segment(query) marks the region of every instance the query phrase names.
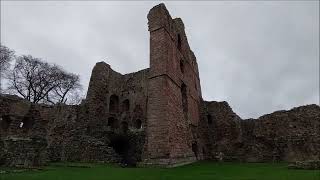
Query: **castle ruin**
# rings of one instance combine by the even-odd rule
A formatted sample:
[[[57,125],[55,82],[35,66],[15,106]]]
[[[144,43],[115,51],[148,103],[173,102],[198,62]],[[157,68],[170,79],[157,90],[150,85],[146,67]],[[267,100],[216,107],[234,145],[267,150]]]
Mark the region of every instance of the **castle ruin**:
[[[250,162],[268,162],[306,160],[320,160],[320,107],[316,105],[308,105],[295,108],[288,111],[279,111],[253,119],[242,120],[231,108],[227,102],[208,102],[202,99],[201,88],[197,60],[189,45],[184,29],[184,24],[180,18],[172,19],[164,4],[159,4],[151,9],[148,15],[148,29],[150,33],[150,67],[130,74],[121,74],[112,70],[110,66],[104,62],[98,62],[93,68],[86,99],[79,105],[61,105],[51,106],[40,104],[33,104],[16,96],[6,95],[0,95],[0,165],[11,166],[34,166],[43,165],[49,162],[67,161],[88,162],[119,162],[134,166],[158,166],[171,167],[194,162],[200,160],[237,161]]]

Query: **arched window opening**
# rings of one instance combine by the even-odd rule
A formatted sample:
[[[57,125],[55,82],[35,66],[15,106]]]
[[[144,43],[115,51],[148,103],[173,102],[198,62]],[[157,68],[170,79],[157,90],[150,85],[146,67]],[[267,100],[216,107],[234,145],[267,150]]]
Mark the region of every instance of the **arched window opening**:
[[[0,118],[0,123],[1,127],[3,130],[7,130],[9,128],[12,121],[10,117],[11,116],[6,115],[1,117]]]
[[[187,88],[185,84],[183,83],[181,87],[182,102],[183,111],[186,115],[188,111],[188,105],[187,92]]]
[[[121,129],[123,133],[127,133],[127,132],[129,128],[128,127],[128,123],[126,121],[122,121],[124,122],[121,122]]]
[[[32,129],[32,128],[34,124],[34,119],[32,117],[26,116],[22,119],[22,120],[19,125],[19,129],[20,128],[22,129],[24,133],[28,133],[29,130]]]
[[[117,127],[117,122],[115,118],[111,117],[109,119],[108,117],[108,122],[107,126],[112,128],[113,129]]]
[[[178,39],[177,42],[178,40],[177,45],[178,50],[182,51],[181,50],[181,43],[182,45],[181,41],[181,37],[179,33],[178,35]]]
[[[123,101],[122,104],[122,111],[124,112],[128,112],[130,108],[130,103],[128,99],[127,99]]]
[[[119,109],[119,100],[118,96],[114,95],[110,96],[109,111],[109,112],[113,113],[117,113]]]
[[[208,124],[211,125],[212,123],[212,117],[209,113],[207,116],[207,118]]]
[[[135,128],[137,129],[141,129],[142,127],[142,121],[139,119],[138,118],[135,122]]]
[[[32,118],[28,117],[24,117],[21,123],[20,122],[20,127],[26,129],[31,129],[34,123],[34,120]]]
[[[180,60],[180,69],[181,73],[184,73],[184,64],[183,60]]]

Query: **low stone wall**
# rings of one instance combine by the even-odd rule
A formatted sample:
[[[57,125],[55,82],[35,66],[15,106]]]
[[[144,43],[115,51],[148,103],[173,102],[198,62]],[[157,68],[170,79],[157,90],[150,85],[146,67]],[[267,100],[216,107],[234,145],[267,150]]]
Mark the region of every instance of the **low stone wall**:
[[[298,161],[288,165],[288,168],[291,169],[298,169],[313,170],[320,170],[320,160],[316,160],[318,161]]]
[[[13,167],[11,166],[20,167],[28,167],[45,165],[47,161],[46,152],[46,145],[47,147],[46,139],[40,138],[36,139],[24,138],[15,138],[11,137],[4,140],[4,145],[5,155],[4,153],[5,161],[5,166],[8,166]]]

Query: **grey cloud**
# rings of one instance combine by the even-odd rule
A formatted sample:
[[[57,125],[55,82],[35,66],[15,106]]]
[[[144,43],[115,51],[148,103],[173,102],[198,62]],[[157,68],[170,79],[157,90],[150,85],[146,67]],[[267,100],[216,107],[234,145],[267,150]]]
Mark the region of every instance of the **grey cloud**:
[[[315,1],[269,2],[262,1],[258,2],[220,2],[216,1],[188,2],[164,2],[173,17],[181,17],[184,21],[190,46],[197,56],[204,99],[221,101],[226,100],[233,107],[234,111],[244,118],[255,117],[281,109],[287,109],[300,105],[314,103],[319,104],[319,2]],[[149,67],[149,34],[147,30],[147,20],[146,16],[150,8],[159,3],[142,1],[136,2],[15,2],[4,1],[1,7],[1,43],[16,50],[18,54],[30,54],[58,64],[73,72],[81,74],[83,86],[87,86],[92,68],[97,61],[103,60],[110,64],[116,71],[123,73],[132,72]]]

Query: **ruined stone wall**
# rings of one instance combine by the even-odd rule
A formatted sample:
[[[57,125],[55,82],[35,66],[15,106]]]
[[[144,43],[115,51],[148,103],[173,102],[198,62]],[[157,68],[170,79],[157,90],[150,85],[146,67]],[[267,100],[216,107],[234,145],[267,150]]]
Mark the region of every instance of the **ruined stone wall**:
[[[181,19],[172,19],[163,3],[152,8],[148,15],[148,21],[150,36],[150,69],[148,89],[147,139],[146,150],[144,157],[145,164],[162,165],[181,164],[195,161],[198,155],[198,146],[196,136],[193,136],[193,127],[197,127],[199,122],[199,105],[201,98],[201,94],[200,83],[196,59],[188,44],[187,38],[184,31],[184,26]]]
[[[203,129],[208,136],[208,137],[204,136],[206,139],[207,145],[205,146],[208,158],[213,159],[219,159],[222,154],[221,153],[222,151],[225,160],[229,159],[230,160],[234,159],[236,154],[238,145],[241,141],[241,118],[233,112],[231,108],[228,103],[224,101],[222,102],[206,102],[205,100],[201,116],[202,120],[203,118],[203,123],[207,125],[207,129]]]
[[[6,95],[0,97],[0,142],[1,140],[0,161],[1,163],[7,166],[23,166],[40,165],[46,163],[46,148],[47,144],[46,137],[47,129],[46,131],[47,123],[47,119],[43,119],[40,114],[39,106],[33,105],[22,99],[16,96]]]
[[[230,161],[233,160],[251,162],[297,161],[298,160],[315,160],[319,159],[319,151],[320,141],[319,137],[320,109],[318,105],[311,105],[303,106],[286,111],[278,111],[261,117],[257,119],[251,119],[243,120],[233,112],[230,106],[225,102],[205,102],[202,113],[202,122],[207,123],[208,129],[204,128],[200,131],[204,134],[209,135],[209,139],[203,136],[208,144],[205,147],[208,153],[206,155],[209,159]]]
[[[189,46],[182,20],[178,18],[172,19],[164,4],[160,4],[151,9],[148,15],[148,21],[150,36],[150,68],[124,75],[112,70],[110,66],[104,62],[98,62],[93,69],[86,98],[80,105],[72,106],[62,104],[53,106],[30,103],[16,96],[0,95],[0,165],[13,166],[35,166],[56,161],[109,162],[120,162],[131,165],[135,165],[139,162],[144,165],[152,165],[175,166],[204,159],[230,161],[234,160],[251,162],[274,161],[320,160],[320,109],[318,105],[311,105],[303,106],[286,111],[279,111],[253,119],[242,120],[232,109],[227,102],[208,102],[202,100],[198,66],[196,58]]]
[[[242,127],[252,124],[250,128],[245,128],[247,133],[244,139],[244,146],[242,147],[243,157],[247,161],[286,161],[288,162],[306,160],[320,160],[320,107],[317,105],[307,105],[299,107],[286,111],[278,111],[270,114],[264,115],[255,120],[246,120],[242,121]]]
[[[99,62],[93,69],[88,91],[87,97],[84,103],[84,107],[86,107],[88,120],[87,134],[99,138],[105,138],[105,141],[108,141],[125,160],[135,165],[136,160],[140,160],[143,149],[146,123],[147,103],[147,90],[149,69],[145,69],[137,72],[123,75],[112,70],[110,66],[103,62]],[[127,154],[133,154],[134,158],[132,158]],[[124,151],[122,146],[127,147]],[[140,142],[138,143],[131,143],[133,142]]]
[[[106,129],[114,128],[115,130],[120,129],[123,124],[127,123],[129,129],[139,129],[144,127],[146,122],[146,113],[147,91],[147,80],[149,69],[142,70],[137,72],[123,75],[112,70],[108,64],[101,62],[96,64],[93,70],[88,90],[88,93],[84,105],[87,109],[89,123],[96,126],[98,125],[99,129],[107,128]],[[111,119],[113,123],[107,121]],[[137,127],[140,123],[141,127]]]
[[[61,161],[74,161],[97,162],[120,162],[120,157],[113,148],[109,146],[109,142],[105,142],[104,139],[99,139],[86,135],[87,123],[87,119],[83,115],[85,111],[83,106],[70,106],[64,105],[50,106],[38,104],[32,104],[16,96],[0,96],[0,107],[1,111],[0,115],[1,119],[0,124],[1,133],[0,144],[0,161],[2,165],[11,166],[34,166],[43,165],[48,162]]]

